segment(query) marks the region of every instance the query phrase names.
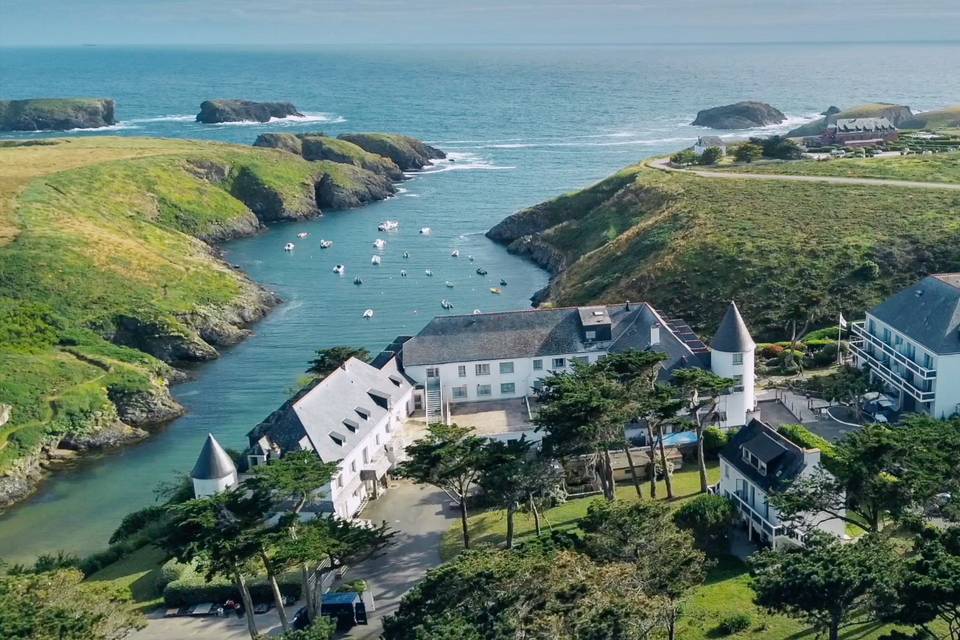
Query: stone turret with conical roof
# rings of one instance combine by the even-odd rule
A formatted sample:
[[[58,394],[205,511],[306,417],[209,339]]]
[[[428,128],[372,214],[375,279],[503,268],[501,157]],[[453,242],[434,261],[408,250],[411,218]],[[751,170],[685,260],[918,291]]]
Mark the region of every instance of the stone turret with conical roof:
[[[193,482],[195,497],[200,498],[217,494],[238,483],[237,469],[233,461],[212,434],[208,434],[195,465],[190,475]]]
[[[715,374],[737,380],[739,384],[732,393],[724,398],[726,418],[724,426],[741,426],[747,423],[747,413],[756,409],[755,384],[755,353],[756,345],[735,303],[731,300],[709,346],[711,350],[711,369]]]

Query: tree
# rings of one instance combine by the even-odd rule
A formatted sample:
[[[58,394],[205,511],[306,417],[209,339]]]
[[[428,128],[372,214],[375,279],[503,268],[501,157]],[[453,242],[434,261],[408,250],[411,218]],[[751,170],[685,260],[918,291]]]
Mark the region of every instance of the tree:
[[[251,524],[235,514],[234,509],[246,515],[254,510],[243,507],[238,509],[235,501],[249,499],[239,491],[231,491],[204,498],[196,499],[171,507],[171,525],[166,531],[165,536],[158,541],[159,545],[181,562],[193,562],[211,580],[216,574],[233,577],[240,593],[246,615],[248,630],[252,640],[257,640],[259,634],[253,612],[253,605],[247,583],[246,566],[249,561],[257,556],[261,548],[261,543],[250,535]]]
[[[754,160],[761,157],[763,153],[763,149],[758,145],[751,143],[744,143],[737,147],[734,152],[734,157],[737,162],[750,163]]]
[[[468,525],[467,500],[469,492],[480,473],[484,460],[484,440],[474,435],[474,428],[436,423],[429,426],[427,435],[406,448],[407,460],[399,464],[396,470],[397,475],[408,478],[419,484],[428,484],[438,487],[457,503],[460,510],[464,549],[470,549]]]
[[[698,461],[700,476],[701,492],[706,493],[708,489],[708,482],[703,440],[704,431],[708,424],[717,420],[720,397],[736,385],[734,379],[724,378],[704,369],[697,368],[677,369],[673,375],[673,383],[679,390],[696,432]]]
[[[316,492],[328,484],[337,472],[338,463],[324,463],[314,451],[300,451],[290,453],[268,464],[255,467],[251,486],[266,495],[276,509],[288,503],[287,512],[295,517],[290,519],[291,523],[287,529],[288,535],[295,538],[297,534],[298,515]],[[305,560],[299,566],[301,577],[302,589],[311,619],[316,619],[317,615],[316,599],[310,579],[311,568]]]
[[[751,558],[751,576],[757,604],[774,611],[807,621],[819,631],[827,630],[830,640],[838,640],[841,628],[875,616],[873,605],[878,598],[889,597],[889,566],[895,561],[891,548],[874,536],[866,536],[855,543],[844,544],[834,537],[821,532],[813,532],[806,538],[804,547],[795,551],[762,551]]]
[[[646,595],[663,599],[663,616],[670,640],[675,640],[676,626],[684,600],[691,590],[704,581],[709,563],[702,552],[696,549],[691,536],[677,528],[671,518],[669,507],[661,502],[644,502],[628,505],[595,501],[588,509],[587,515],[579,524],[585,532],[584,547],[587,555],[599,562],[628,562],[634,567],[633,577]]]
[[[932,637],[937,637],[929,625],[936,620],[943,621],[951,640],[960,640],[960,527],[955,526],[942,531],[931,528],[923,529],[915,540],[913,552],[906,560],[902,574],[896,585],[897,602],[893,619],[901,623],[920,626]]]
[[[701,154],[697,162],[702,165],[715,165],[723,156],[723,151],[718,147],[709,147]]]
[[[728,552],[729,546],[729,532],[735,521],[736,514],[732,503],[727,499],[718,495],[702,494],[683,504],[673,515],[674,521],[681,530],[689,531],[698,547],[711,556],[718,556]]]
[[[858,421],[862,420],[863,414],[860,400],[861,396],[871,390],[874,386],[870,381],[868,374],[861,370],[853,367],[843,367],[835,372],[825,376],[817,376],[804,382],[803,390],[817,397],[833,402],[841,403],[851,407],[856,413]]]
[[[83,574],[78,569],[60,569],[48,572],[0,575],[0,635],[6,640],[118,640],[144,624],[143,618],[128,605],[129,594],[123,595],[120,589],[106,583],[85,583]]]
[[[662,599],[648,596],[640,587],[640,581],[631,563],[598,563],[575,551],[544,552],[534,547],[523,547],[513,550],[476,550],[463,553],[453,560],[433,570],[404,597],[397,612],[384,620],[384,637],[388,640],[515,640],[519,638],[562,640],[597,640],[612,638],[647,639],[662,623]]]
[[[768,158],[788,160],[798,159],[802,157],[802,151],[798,145],[789,139],[779,135],[775,135],[764,138],[754,137],[750,138],[750,143],[760,147],[763,156]]]
[[[360,347],[340,346],[336,346],[317,350],[314,359],[310,361],[307,372],[324,378],[352,357],[356,358],[365,362],[370,361],[370,354],[368,350]]]
[[[691,149],[685,149],[674,154],[670,159],[672,164],[679,166],[686,166],[696,164],[700,157]]]
[[[546,432],[542,442],[546,455],[563,459],[572,456],[588,456],[605,498],[611,501],[617,499],[610,448],[623,448],[625,442],[624,427],[630,418],[630,409],[625,400],[623,384],[605,375],[597,375],[598,370],[594,366],[576,364],[572,372],[554,373],[548,376],[539,397],[541,408],[535,420],[538,431]]]

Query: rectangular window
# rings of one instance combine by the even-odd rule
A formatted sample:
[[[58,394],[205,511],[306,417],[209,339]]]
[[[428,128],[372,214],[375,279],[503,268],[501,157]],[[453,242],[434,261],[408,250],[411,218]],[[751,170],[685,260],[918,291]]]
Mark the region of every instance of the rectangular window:
[[[726,464],[723,465],[724,478],[729,479],[729,466]]]
[[[338,475],[337,478],[337,487],[339,488],[343,488],[343,480],[342,475]]]
[[[477,397],[488,397],[492,395],[491,385],[487,384],[481,384],[477,386]]]
[[[564,358],[554,358],[553,361],[553,368],[556,369],[560,369],[564,368],[566,363]]]
[[[591,341],[596,339],[596,331],[585,331],[585,338],[587,341]]]
[[[355,460],[350,462],[350,468],[351,472],[355,473],[357,469],[356,465],[356,461]]]
[[[734,391],[743,391],[743,375],[734,375],[732,377],[735,382],[735,386]]]
[[[367,447],[362,448],[362,457],[364,465],[369,463],[369,455]]]
[[[455,399],[467,399],[467,388],[465,384],[461,386],[455,386],[451,388],[452,396]]]
[[[503,395],[511,395],[515,394],[516,390],[515,383],[502,383],[500,386],[500,393]]]
[[[375,437],[375,443],[376,445],[380,445],[381,440],[380,438],[380,434],[376,434]]]
[[[466,365],[459,365],[458,368],[458,377],[463,378],[465,378],[467,374],[466,371]]]
[[[500,374],[514,374],[514,362],[500,362],[499,365],[499,370]]]
[[[430,367],[426,369],[426,376],[429,378],[434,378],[439,377],[439,369],[435,367]]]
[[[734,353],[732,357],[732,364],[735,365],[742,365],[743,363],[743,354],[741,353]]]
[[[475,364],[475,375],[480,376],[485,376],[490,375],[490,364]]]
[[[533,370],[538,371],[543,369],[543,360],[541,359],[534,359],[533,362]]]

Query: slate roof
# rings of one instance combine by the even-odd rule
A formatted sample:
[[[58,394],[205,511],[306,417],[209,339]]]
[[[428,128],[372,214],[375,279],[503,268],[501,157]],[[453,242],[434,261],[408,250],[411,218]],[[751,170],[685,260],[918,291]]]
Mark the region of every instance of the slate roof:
[[[899,291],[868,313],[914,340],[932,352],[941,355],[960,354],[960,273],[931,275],[916,284]]]
[[[763,490],[767,492],[780,489],[804,470],[804,449],[783,437],[772,427],[754,418],[749,424],[739,430],[718,455]],[[746,448],[766,464],[767,470],[766,474],[761,474],[759,470],[742,458],[742,446]]]
[[[236,467],[232,460],[212,434],[208,434],[195,465],[190,474],[191,478],[199,480],[211,480],[224,478],[236,472]]]
[[[671,329],[671,322],[647,303],[641,303],[634,321],[630,325],[624,327],[608,350],[611,353],[635,350],[641,351],[648,350],[666,354],[667,358],[662,364],[661,378],[667,378],[674,369],[694,367],[704,368],[709,365],[709,353],[695,352],[691,345]],[[652,326],[660,326],[660,342],[656,345],[650,345]]]
[[[718,328],[711,342],[711,348],[727,353],[746,352],[752,350],[756,346],[744,321],[735,303],[731,301],[727,308]]]
[[[265,436],[284,452],[305,449],[314,449],[323,461],[330,462],[341,460],[372,431],[388,412],[377,400],[388,399],[395,407],[412,387],[406,378],[395,374],[391,375],[355,358],[351,358],[308,391],[288,401],[248,434],[252,447],[262,446],[261,439]]]
[[[698,140],[698,145],[706,147],[725,147],[726,143],[718,136],[700,136]]]
[[[868,117],[866,118],[855,118],[839,119],[827,127],[834,127],[839,131],[845,132],[868,131],[886,131],[897,130],[891,121],[884,117]]]

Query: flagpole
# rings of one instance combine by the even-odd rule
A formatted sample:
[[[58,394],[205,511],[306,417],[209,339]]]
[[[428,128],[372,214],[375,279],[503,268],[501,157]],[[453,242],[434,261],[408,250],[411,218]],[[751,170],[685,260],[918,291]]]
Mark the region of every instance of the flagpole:
[[[839,313],[838,326],[838,339],[837,343],[838,357],[837,365],[840,366],[842,365],[842,347],[841,343],[842,339],[842,333],[844,321],[842,311]]]

